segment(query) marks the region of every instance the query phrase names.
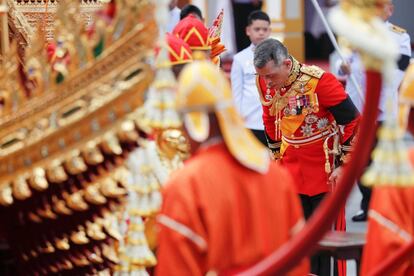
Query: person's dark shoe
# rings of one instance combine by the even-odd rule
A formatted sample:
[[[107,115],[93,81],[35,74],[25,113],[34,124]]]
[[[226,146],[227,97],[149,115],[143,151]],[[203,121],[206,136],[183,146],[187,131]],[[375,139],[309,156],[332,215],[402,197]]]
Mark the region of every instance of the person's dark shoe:
[[[367,213],[361,210],[358,213],[352,217],[352,221],[356,222],[360,222],[367,221]]]

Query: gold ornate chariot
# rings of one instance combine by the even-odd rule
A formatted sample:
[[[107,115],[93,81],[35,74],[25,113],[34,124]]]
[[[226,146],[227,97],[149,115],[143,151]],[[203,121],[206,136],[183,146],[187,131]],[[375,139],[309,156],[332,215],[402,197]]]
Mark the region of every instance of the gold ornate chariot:
[[[114,252],[114,242],[120,238],[119,230],[112,213],[123,200],[128,182],[129,172],[123,164],[129,152],[136,148],[139,135],[138,118],[135,113],[137,108],[142,105],[144,93],[153,79],[153,72],[147,61],[157,35],[157,26],[154,20],[154,5],[149,1],[140,0],[94,1],[75,1],[69,0],[51,1],[8,0],[8,28],[2,28],[2,53],[0,63],[0,212],[2,221],[7,221],[5,229],[21,268],[42,274],[72,271],[76,274],[107,272],[119,263]],[[8,30],[11,40],[10,49],[4,42]],[[47,3],[49,11],[45,16],[44,9]]]

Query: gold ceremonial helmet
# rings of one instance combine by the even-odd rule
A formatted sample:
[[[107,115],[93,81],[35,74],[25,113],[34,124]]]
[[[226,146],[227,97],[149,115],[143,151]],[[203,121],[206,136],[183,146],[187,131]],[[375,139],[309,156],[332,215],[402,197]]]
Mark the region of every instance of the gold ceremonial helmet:
[[[177,99],[177,109],[184,114],[184,123],[189,136],[196,141],[201,142],[205,141],[209,135],[209,119],[208,114],[213,112],[217,117],[222,134],[226,145],[232,155],[243,165],[253,170],[263,173],[267,172],[270,160],[267,150],[254,136],[250,131],[245,128],[241,118],[234,108],[231,91],[228,81],[222,72],[215,65],[208,61],[196,61],[191,64],[187,65],[181,73],[179,79]]]
[[[403,80],[400,89],[400,117],[399,117],[401,129],[406,129],[408,121],[408,115],[411,108],[414,108],[414,63],[410,63],[412,64],[407,68],[404,79]]]

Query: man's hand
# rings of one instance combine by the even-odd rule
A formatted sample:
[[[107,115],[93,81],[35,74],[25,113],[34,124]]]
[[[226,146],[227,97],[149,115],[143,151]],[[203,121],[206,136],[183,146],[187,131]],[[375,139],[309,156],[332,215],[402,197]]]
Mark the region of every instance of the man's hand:
[[[271,160],[276,161],[280,160],[280,153],[276,151],[273,151],[269,149],[269,153]]]
[[[330,183],[335,184],[339,178],[342,174],[342,166],[338,166],[340,167],[335,168],[329,177],[329,181]]]
[[[340,66],[340,73],[343,75],[350,75],[351,71],[351,69],[350,64],[346,62],[342,62]]]

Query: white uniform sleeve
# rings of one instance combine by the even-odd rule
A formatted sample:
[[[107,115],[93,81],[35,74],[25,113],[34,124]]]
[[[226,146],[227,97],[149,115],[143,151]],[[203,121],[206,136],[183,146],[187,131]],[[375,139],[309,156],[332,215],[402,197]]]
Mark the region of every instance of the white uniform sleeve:
[[[231,84],[233,97],[237,111],[241,113],[242,102],[243,94],[243,69],[241,65],[238,60],[238,59],[235,58],[232,65],[231,70]]]
[[[402,33],[399,37],[400,59],[399,57],[398,64],[398,68],[401,72],[405,72],[409,64],[411,56],[411,43],[409,35],[406,33]]]
[[[411,57],[412,52],[411,50],[411,46],[410,35],[409,37],[408,33],[403,33],[402,36],[400,44],[400,54],[402,55],[406,55],[410,57]]]

